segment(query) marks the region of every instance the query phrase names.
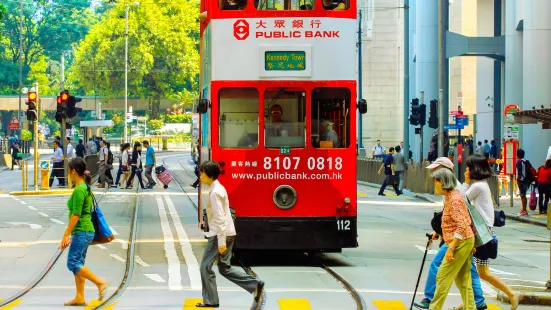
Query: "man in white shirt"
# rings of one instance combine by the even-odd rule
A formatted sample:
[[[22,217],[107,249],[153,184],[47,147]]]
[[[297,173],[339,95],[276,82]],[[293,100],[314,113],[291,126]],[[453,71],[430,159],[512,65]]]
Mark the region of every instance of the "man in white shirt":
[[[547,160],[551,159],[551,145],[548,149],[547,156],[546,155],[546,160]]]
[[[67,154],[66,158],[69,159],[75,158],[74,157],[74,153],[73,146],[71,144],[71,139],[70,137],[66,137],[66,144]]]
[[[107,170],[109,169],[108,158],[109,151],[107,147],[106,146],[105,141],[101,140],[100,142],[100,146],[101,148],[99,154],[99,179],[98,188],[104,188],[107,181],[108,186],[112,186],[113,184],[113,180],[107,176]]]
[[[205,308],[210,307],[215,308],[219,308],[219,300],[217,290],[215,273],[211,270],[215,260],[218,260],[218,265],[219,273],[227,279],[253,294],[255,303],[263,306],[266,300],[264,293],[264,282],[251,276],[240,269],[231,266],[232,249],[235,242],[236,232],[229,206],[229,198],[225,188],[217,179],[220,173],[220,169],[218,165],[215,161],[207,161],[200,166],[200,179],[203,184],[208,185],[209,193],[209,198],[206,204],[206,211],[208,222],[208,232],[206,229],[205,235],[208,239],[201,263],[200,268],[202,287],[203,302],[196,305],[199,308]]]
[[[372,152],[372,158],[374,158],[383,159],[385,154],[385,149],[380,144],[380,140],[377,140],[376,142],[376,146],[373,147]]]

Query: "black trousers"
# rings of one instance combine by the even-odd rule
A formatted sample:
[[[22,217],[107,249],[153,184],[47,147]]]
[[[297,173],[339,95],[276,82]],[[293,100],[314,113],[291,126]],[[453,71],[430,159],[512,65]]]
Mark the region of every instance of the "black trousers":
[[[65,186],[64,170],[64,166],[63,162],[54,162],[53,164],[53,168],[51,174],[49,182],[49,186],[52,187],[54,180],[55,176],[58,180],[59,186]]]
[[[548,204],[550,199],[551,189],[551,183],[540,183],[538,184],[539,202],[539,211],[547,211]]]
[[[136,166],[132,166],[132,171],[129,179],[126,186],[127,187],[131,186],[133,183],[134,176],[137,174],[137,177],[141,188],[142,188],[143,190],[144,186],[141,173],[137,173],[137,170],[138,170]]]
[[[390,175],[386,175],[386,177],[380,189],[379,194],[383,194],[388,184],[391,184],[397,194],[399,194],[399,191],[398,186],[395,181],[396,180],[396,176]]]

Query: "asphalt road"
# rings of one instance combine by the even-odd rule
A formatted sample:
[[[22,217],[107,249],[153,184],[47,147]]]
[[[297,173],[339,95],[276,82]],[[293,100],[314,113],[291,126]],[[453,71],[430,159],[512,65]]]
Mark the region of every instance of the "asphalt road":
[[[140,191],[139,198],[130,190],[111,189],[103,198],[100,205],[110,225],[117,233],[115,242],[101,246],[90,246],[87,258],[87,267],[110,282],[109,296],[116,290],[125,272],[127,249],[134,207],[138,198],[138,221],[135,266],[127,289],[111,309],[190,309],[201,297],[201,287],[198,266],[204,250],[205,240],[197,227],[197,214],[193,204],[197,202],[197,192],[189,186],[194,181],[193,166],[188,153],[165,155],[165,163],[186,192],[182,191],[173,181],[167,190],[158,185],[156,189]],[[358,185],[359,214],[358,219],[359,248],[345,250],[341,254],[319,254],[319,259],[348,281],[362,295],[368,309],[400,309],[409,308],[426,242],[425,232],[429,232],[432,213],[442,207],[407,196],[397,197],[388,192],[386,197],[377,196],[377,189]],[[26,286],[42,269],[56,251],[67,222],[66,196],[16,197],[0,195],[0,299],[10,296]],[[267,309],[356,309],[354,301],[344,287],[318,265],[301,254],[277,253],[265,254],[257,253],[246,257],[254,272],[266,281]],[[500,256],[491,266],[504,278],[516,280],[547,281],[549,274],[549,232],[543,228],[509,221],[505,227],[498,229]],[[66,252],[40,285],[12,305],[12,309],[61,309],[64,301],[70,300],[74,294],[73,276],[66,268]],[[220,293],[221,309],[249,309],[252,300],[251,295],[218,275],[217,279]],[[497,302],[494,289],[485,283],[484,289],[488,296],[487,302],[495,308],[508,309],[508,305]],[[97,295],[97,289],[87,282],[86,297],[92,306]],[[461,301],[457,291],[453,287],[445,307],[456,305]],[[429,262],[433,255],[429,253],[420,288],[422,292]],[[523,306],[522,309],[535,309],[539,307]],[[103,196],[101,191],[97,190],[97,196]]]

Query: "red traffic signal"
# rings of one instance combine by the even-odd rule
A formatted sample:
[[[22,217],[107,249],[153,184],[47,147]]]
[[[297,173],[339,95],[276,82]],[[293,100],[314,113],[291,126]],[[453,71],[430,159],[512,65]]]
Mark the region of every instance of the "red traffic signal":
[[[64,102],[68,100],[69,98],[69,92],[66,90],[60,93],[62,102]]]
[[[28,92],[28,101],[36,101],[37,97],[37,96],[36,92]]]
[[[57,96],[57,100],[56,98],[57,104],[62,104],[62,100],[60,96]]]

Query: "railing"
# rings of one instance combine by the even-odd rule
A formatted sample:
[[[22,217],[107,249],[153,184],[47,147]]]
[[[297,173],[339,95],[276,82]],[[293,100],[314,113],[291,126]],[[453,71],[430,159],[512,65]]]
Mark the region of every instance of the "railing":
[[[407,163],[407,170],[404,176],[404,188],[415,193],[426,194],[434,194],[434,187],[431,176],[431,171],[425,168],[431,163],[426,161],[421,164],[417,162],[411,162]],[[385,178],[384,173],[378,174],[379,169],[381,168],[382,162],[379,160],[361,158],[357,158],[357,180],[370,183],[382,184]],[[489,185],[497,204],[499,205],[498,192],[498,180],[497,176],[493,176],[488,179]],[[461,180],[464,178],[458,178]]]

